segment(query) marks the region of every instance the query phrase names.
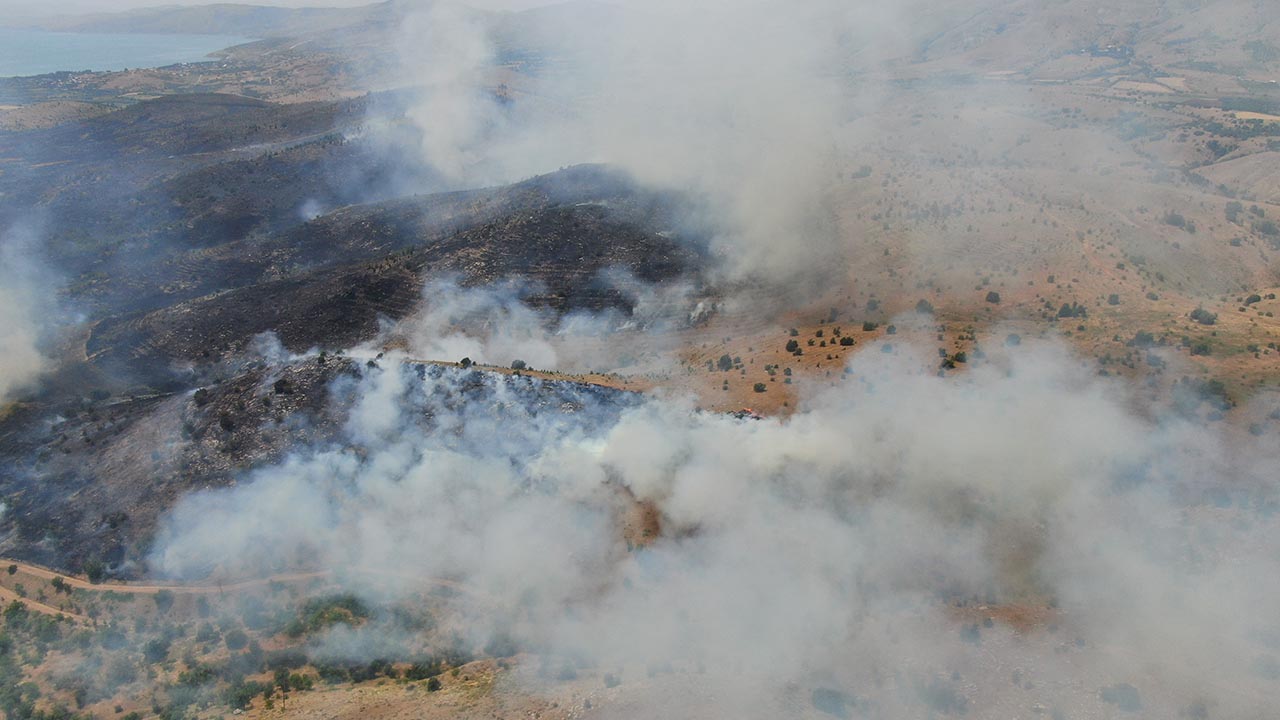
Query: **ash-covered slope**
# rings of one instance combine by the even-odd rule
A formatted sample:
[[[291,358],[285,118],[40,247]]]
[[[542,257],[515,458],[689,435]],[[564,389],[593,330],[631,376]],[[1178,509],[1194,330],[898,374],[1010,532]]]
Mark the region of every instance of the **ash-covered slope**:
[[[274,104],[234,95],[193,94],[143,102],[99,116],[44,129],[0,132],[0,226],[24,223],[38,226],[47,260],[70,278],[69,293],[77,305],[108,313],[148,303],[159,288],[155,267],[185,251],[207,248],[239,239],[259,228],[269,232],[302,223],[299,210],[304,198],[327,204],[356,202],[378,196],[388,185],[375,170],[381,159],[361,145],[344,142],[345,135],[366,116],[365,102]]]
[[[303,448],[330,450],[359,461],[360,449],[350,438],[363,419],[352,416],[360,384],[381,373],[394,373],[418,411],[412,419],[431,442],[447,448],[453,423],[462,415],[477,423],[506,421],[520,416],[564,431],[612,424],[621,410],[638,402],[634,394],[602,387],[430,364],[356,360],[340,356],[318,355],[283,362],[243,361],[228,378],[197,390],[150,398],[67,404],[54,419],[42,421],[40,410],[18,411],[0,423],[0,493],[9,505],[0,520],[0,555],[78,570],[88,562],[104,564],[110,572],[126,577],[138,574],[159,518],[180,498],[193,491],[233,485],[254,468],[276,464]]]
[[[0,134],[0,225],[28,223],[38,227],[46,260],[66,280],[65,301],[92,329],[84,354],[124,383],[169,384],[172,365],[203,364],[240,348],[253,334],[275,329],[291,349],[347,347],[372,335],[380,317],[400,318],[418,304],[420,287],[428,274],[457,274],[464,284],[511,280],[530,283],[535,304],[558,310],[627,308],[619,289],[602,286],[600,273],[615,270],[646,282],[659,282],[694,273],[703,264],[699,249],[679,237],[687,203],[678,197],[639,186],[621,172],[598,166],[578,166],[504,187],[406,196],[438,186],[427,169],[388,155],[388,137],[361,131],[371,114],[403,111],[394,95],[333,103],[275,104],[237,96],[212,94],[164,98],[44,130]]]
[[[678,218],[675,199],[640,189],[612,170],[591,166],[575,168],[505,188],[411,199],[340,210],[278,237],[236,243],[223,252],[191,254],[159,272],[179,270],[204,276],[197,284],[212,294],[154,310],[108,317],[93,327],[84,351],[93,364],[154,382],[166,379],[173,368],[210,362],[240,351],[256,334],[274,330],[289,349],[298,352],[314,347],[343,348],[368,339],[377,332],[380,318],[400,319],[417,307],[427,278],[456,275],[464,286],[514,281],[528,284],[527,303],[561,313],[576,310],[631,310],[627,282],[660,283],[695,278],[705,261],[697,247],[672,233]],[[620,282],[606,277],[617,270],[627,279]]]
[[[0,133],[0,222],[12,223],[36,214],[48,264],[66,280],[63,302],[84,317],[82,341],[66,342],[37,394],[4,410],[0,425],[0,497],[4,497],[0,552],[73,569],[89,558],[113,566],[140,553],[159,514],[191,489],[227,484],[249,467],[279,459],[292,448],[331,441],[342,424],[343,405],[327,393],[331,378],[366,370],[346,361],[313,359],[282,367],[240,364],[252,337],[273,330],[290,351],[346,348],[374,336],[382,318],[400,318],[420,306],[426,279],[452,275],[464,286],[503,281],[525,284],[529,303],[552,311],[630,309],[627,284],[696,279],[705,259],[684,225],[685,202],[639,186],[619,171],[597,166],[579,166],[509,186],[405,197],[407,189],[433,187],[359,134],[368,106],[364,101],[285,106],[232,96],[212,95],[154,101],[46,130]],[[456,401],[471,402],[474,386]]]

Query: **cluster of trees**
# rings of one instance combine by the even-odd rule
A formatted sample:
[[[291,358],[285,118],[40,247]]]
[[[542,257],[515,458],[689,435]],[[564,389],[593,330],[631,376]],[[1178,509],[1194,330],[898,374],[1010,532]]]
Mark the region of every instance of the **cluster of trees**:
[[[1087,308],[1077,303],[1076,302],[1062,304],[1056,317],[1065,319],[1068,318],[1086,318],[1088,314]]]
[[[1157,340],[1153,334],[1147,331],[1138,331],[1133,338],[1126,344],[1130,347],[1139,348],[1149,348],[1157,345]],[[1162,338],[1159,343],[1163,345],[1166,341]]]
[[[1187,219],[1182,215],[1176,212],[1170,211],[1164,216],[1163,221],[1167,224],[1184,230],[1194,235],[1197,231],[1195,223]]]
[[[1248,207],[1247,212],[1249,217],[1245,216],[1246,209],[1242,203],[1237,201],[1229,201],[1225,207],[1225,216],[1228,221],[1234,224],[1242,224],[1247,219],[1251,219],[1251,227],[1253,231],[1270,238],[1280,237],[1280,227],[1272,220],[1266,218],[1266,210],[1255,204]]]
[[[406,667],[388,659],[349,663],[315,662],[299,647],[266,652],[245,627],[300,637],[339,624],[358,625],[373,617],[373,610],[352,594],[337,594],[308,599],[290,612],[286,605],[270,610],[255,596],[241,598],[238,616],[210,617],[214,610],[203,596],[191,608],[206,620],[191,624],[168,620],[175,598],[170,590],[152,595],[159,615],[135,614],[130,626],[116,617],[90,627],[78,626],[66,618],[38,613],[17,600],[4,607],[0,622],[0,716],[12,720],[73,720],[89,705],[141,689],[129,686],[143,678],[157,677],[147,666],[177,667],[172,679],[155,684],[147,693],[151,700],[149,716],[175,720],[215,707],[244,708],[260,696],[267,707],[286,701],[289,693],[313,689],[318,682],[363,682],[378,678],[423,682],[428,692],[440,689],[443,672],[476,659],[467,652],[448,652],[435,656],[418,656]],[[30,681],[33,667],[46,673],[50,654],[57,653],[59,668],[39,684]],[[115,605],[117,592],[92,592],[94,608]],[[407,610],[392,613],[404,627],[414,627],[415,614]],[[71,592],[70,584],[61,578],[54,581],[55,592]],[[117,717],[134,720],[140,716],[117,707]],[[494,646],[494,652],[515,652],[509,648]]]
[[[24,663],[31,661],[39,662],[52,647],[66,640],[68,623],[56,617],[32,612],[21,601],[15,600],[6,606],[3,612],[3,629],[0,633],[0,712],[10,720],[72,720],[84,717],[64,704],[54,702],[46,709],[36,708],[43,695],[40,686],[25,677]],[[88,700],[88,688],[72,691],[75,703],[81,707]]]
[[[1202,307],[1198,307],[1189,314],[1190,319],[1199,324],[1208,326],[1215,325],[1217,318],[1217,314],[1209,312]]]
[[[357,625],[370,617],[370,610],[357,596],[347,593],[311,599],[304,603],[297,617],[284,628],[284,633],[291,638],[297,638],[309,633],[320,631],[337,624]]]
[[[1205,132],[1222,137],[1238,140],[1245,140],[1257,137],[1266,137],[1280,135],[1280,127],[1275,123],[1271,123],[1260,120],[1239,120],[1229,123],[1225,123],[1217,121],[1210,121],[1203,124]],[[1263,112],[1255,109],[1254,112]]]

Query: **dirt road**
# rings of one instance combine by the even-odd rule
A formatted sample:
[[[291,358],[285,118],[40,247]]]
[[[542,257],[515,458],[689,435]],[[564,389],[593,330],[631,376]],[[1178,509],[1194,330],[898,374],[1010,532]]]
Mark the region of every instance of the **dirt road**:
[[[324,570],[278,574],[260,578],[245,579],[228,582],[205,582],[190,584],[169,583],[165,584],[145,584],[116,582],[91,583],[85,578],[71,575],[28,563],[0,558],[0,569],[16,565],[16,573],[48,581],[60,578],[64,584],[74,589],[92,592],[111,592],[128,594],[151,595],[164,591],[186,595],[205,595],[240,592],[263,587],[275,583],[295,583],[332,577],[335,571]],[[29,598],[21,597],[11,589],[0,586],[0,600],[5,604],[17,600],[34,611],[52,615],[63,615],[77,621],[90,622],[90,618],[56,608]],[[440,578],[412,578],[425,584],[449,588],[477,599],[492,602],[481,593],[456,581]],[[390,571],[371,568],[355,568],[348,571],[356,574],[388,577],[393,576],[403,580],[407,576]]]
[[[7,605],[15,600],[26,606],[29,610],[40,613],[55,616],[61,615],[74,621],[87,623],[92,621],[87,616],[65,611],[29,598],[22,597],[8,588],[0,587],[0,604]]]

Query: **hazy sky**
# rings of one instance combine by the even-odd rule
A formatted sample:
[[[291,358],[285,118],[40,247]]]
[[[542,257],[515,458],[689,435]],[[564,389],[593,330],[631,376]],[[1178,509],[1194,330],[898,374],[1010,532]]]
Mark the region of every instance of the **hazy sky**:
[[[0,0],[0,14],[6,19],[35,16],[107,11],[117,11],[136,8],[169,5],[191,5],[216,4],[210,0]],[[230,0],[241,4],[295,6],[354,6],[372,4],[374,0]],[[555,4],[557,0],[463,0],[468,4],[478,7],[499,10],[517,10],[544,5]]]

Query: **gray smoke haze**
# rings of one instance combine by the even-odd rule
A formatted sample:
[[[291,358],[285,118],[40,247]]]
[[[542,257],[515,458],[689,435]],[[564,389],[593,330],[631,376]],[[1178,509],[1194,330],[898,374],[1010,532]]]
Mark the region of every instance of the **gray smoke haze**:
[[[159,6],[194,5],[208,5],[207,0],[171,0],[161,3],[150,0],[57,0],[36,5],[28,0],[0,0],[0,12],[15,18],[27,18],[84,13],[115,12],[140,8],[150,8]],[[326,0],[322,4],[305,0],[256,0],[252,5],[295,7],[343,7],[360,6],[372,4],[367,0]],[[519,10],[551,4],[540,0],[472,0],[468,4],[478,8],[500,11]]]
[[[551,310],[531,308],[526,299],[537,289],[519,281],[497,285],[465,287],[454,278],[436,278],[426,282],[418,311],[386,328],[383,333],[357,352],[361,356],[374,354],[383,347],[403,347],[411,358],[452,362],[467,358],[482,365],[509,366],[515,361],[523,361],[528,368],[573,373],[616,370],[636,363],[635,350],[627,345],[627,337],[642,334],[649,357],[676,342],[670,333],[695,321],[699,306],[689,285],[676,282],[659,286],[642,282],[621,271],[607,271],[597,278],[599,285],[620,291],[630,311],[572,311],[562,315]]]
[[[190,494],[167,516],[148,563],[157,573],[183,578],[255,576],[299,566],[333,569],[346,588],[379,605],[411,601],[440,580],[455,584],[476,602],[459,609],[465,640],[475,649],[504,636],[544,658],[569,657],[632,677],[671,663],[699,688],[649,693],[635,716],[796,716],[782,699],[814,683],[842,689],[871,717],[1023,717],[1071,705],[1090,718],[1119,713],[1097,691],[1122,682],[1140,689],[1144,715],[1167,718],[1211,706],[1215,717],[1260,717],[1269,711],[1280,650],[1280,617],[1272,608],[1280,583],[1274,475],[1280,451],[1258,439],[1215,432],[1145,402],[1122,381],[1105,380],[1059,344],[1027,345],[948,379],[915,368],[937,366],[933,347],[863,347],[838,388],[807,396],[794,416],[755,422],[699,412],[684,398],[635,396],[457,371],[421,372],[405,356],[577,370],[612,366],[613,358],[580,348],[626,320],[585,315],[556,318],[525,306],[520,287],[467,289],[443,280],[427,284],[421,312],[388,329],[375,345],[407,348],[331,389],[352,406],[340,443],[296,450],[284,463],[255,470],[235,488]],[[753,288],[850,270],[831,200],[832,184],[862,130],[845,127],[861,104],[877,102],[877,83],[852,86],[841,74],[851,51],[876,55],[902,51],[901,13],[823,1],[798,9],[782,3],[647,4],[618,23],[607,9],[547,36],[553,59],[520,80],[492,69],[507,47],[501,33],[462,7],[436,3],[408,18],[395,45],[404,80],[421,90],[407,116],[418,132],[413,152],[452,188],[497,184],[581,162],[608,162],[655,186],[681,190],[703,201],[722,280]],[[370,659],[407,640],[391,628],[337,628],[321,641],[325,656]],[[983,619],[995,607],[1054,608],[1034,632]],[[654,291],[639,304],[663,324],[685,290]],[[660,533],[641,540],[632,525],[637,506],[654,508]],[[919,158],[954,154],[950,137],[940,132]],[[943,243],[921,230],[914,250],[922,254]],[[1102,142],[1075,148],[1077,155],[1107,155]],[[514,680],[537,688],[544,678],[522,673]]]
[[[1099,379],[1058,345],[1022,347],[955,379],[906,368],[929,366],[925,350],[870,348],[854,359],[843,384],[808,400],[794,417],[753,422],[694,411],[683,399],[616,396],[599,389],[573,388],[571,407],[539,400],[540,381],[446,371],[423,374],[389,356],[381,368],[334,388],[354,400],[342,446],[300,450],[285,463],[257,471],[237,488],[189,495],[174,509],[158,538],[151,566],[173,577],[244,575],[300,563],[342,571],[352,591],[379,603],[409,599],[439,578],[459,583],[477,601],[464,613],[469,640],[477,647],[502,634],[550,658],[559,655],[626,672],[673,663],[719,696],[703,709],[762,715],[795,683],[824,682],[859,696],[883,717],[912,717],[951,691],[980,717],[1043,704],[1092,702],[1103,712],[1097,689],[1124,681],[1140,689],[1148,716],[1171,717],[1188,704],[1207,702],[1225,717],[1243,717],[1265,706],[1263,667],[1280,651],[1280,617],[1268,609],[1280,583],[1273,482],[1276,448],[1222,437],[1178,419],[1154,420],[1120,382]],[[980,629],[982,603],[1056,605],[1052,628],[1022,637],[1003,625]],[[624,541],[624,518],[633,502],[651,503],[661,517],[661,534],[646,545]],[[334,638],[328,648],[384,647],[388,638]],[[1024,668],[1040,687],[1038,694],[1007,683],[1014,668]],[[655,694],[638,716],[658,716],[671,698]],[[1202,502],[1211,489],[1227,493],[1226,503]],[[697,708],[695,692],[679,708]]]
[[[51,297],[52,286],[41,265],[33,259],[35,250],[35,231],[26,226],[15,226],[0,234],[0,404],[9,401],[20,391],[30,389],[47,367],[47,361],[40,349],[48,309],[52,306]]]
[[[818,290],[868,264],[864,248],[882,240],[936,287],[962,281],[978,266],[988,273],[1004,253],[1033,253],[1022,233],[1046,211],[1058,225],[1103,233],[1109,242],[1166,277],[1182,276],[1185,253],[1223,268],[1222,279],[1203,272],[1183,281],[1192,293],[1238,292],[1240,281],[1266,281],[1213,251],[1187,242],[1134,209],[1209,202],[1199,187],[1169,179],[1170,169],[1200,166],[1195,150],[1147,141],[1188,119],[1147,107],[1140,127],[1127,122],[1123,108],[1088,101],[1086,117],[1059,122],[1077,97],[1052,91],[1055,70],[1038,77],[1041,64],[1066,63],[1113,30],[1104,4],[1085,1],[1058,12],[1032,3],[1016,40],[995,28],[1023,14],[999,3],[702,2],[642,2],[574,5],[536,10],[515,24],[440,5],[412,14],[398,37],[399,67],[390,85],[421,89],[408,117],[421,139],[412,150],[456,187],[499,184],[586,162],[612,163],[652,186],[679,190],[700,201],[722,285]],[[1035,237],[1043,253],[1070,258],[1076,242],[1067,231]],[[732,299],[763,306],[772,292],[736,293]],[[862,166],[880,186],[879,190],[849,179]],[[1200,29],[1206,18],[1188,19],[1187,33]],[[1151,2],[1150,15],[1161,18],[1166,10]]]
[[[691,7],[655,4],[624,10],[606,5],[544,10],[518,37],[504,36],[504,25],[480,22],[471,12],[441,4],[410,16],[400,34],[401,82],[422,88],[408,117],[420,130],[422,160],[459,186],[504,183],[582,162],[605,162],[627,170],[644,184],[684,191],[701,199],[718,235],[712,245],[727,279],[791,280],[828,271],[843,253],[826,196],[835,175],[835,132],[844,115],[844,85],[838,70],[844,31],[864,16],[824,1],[798,11],[788,5],[699,3]],[[496,57],[514,43],[544,51],[545,63],[529,74],[511,78],[492,69]]]

